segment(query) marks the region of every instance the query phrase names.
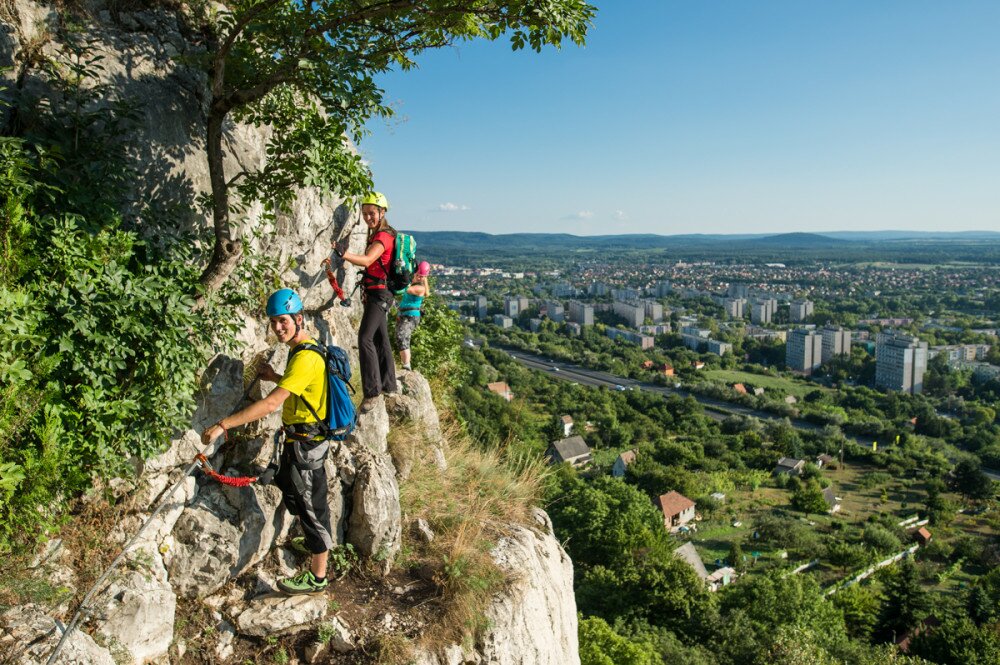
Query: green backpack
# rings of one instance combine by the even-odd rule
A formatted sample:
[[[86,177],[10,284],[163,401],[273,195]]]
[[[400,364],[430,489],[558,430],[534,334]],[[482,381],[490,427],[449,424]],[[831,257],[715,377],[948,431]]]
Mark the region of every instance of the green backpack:
[[[387,270],[386,286],[389,290],[398,295],[404,292],[410,284],[413,278],[417,263],[415,256],[416,242],[412,236],[401,232],[396,232],[391,263]]]

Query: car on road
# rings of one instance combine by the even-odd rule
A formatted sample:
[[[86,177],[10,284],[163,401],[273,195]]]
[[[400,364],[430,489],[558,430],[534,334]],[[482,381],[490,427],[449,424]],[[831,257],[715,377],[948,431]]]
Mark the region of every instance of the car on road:
[[[555,372],[559,372],[561,368],[554,366],[552,368],[551,366],[551,371]]]
[[[615,390],[618,391],[625,391],[626,389],[623,385],[619,384],[616,384],[615,386]]]

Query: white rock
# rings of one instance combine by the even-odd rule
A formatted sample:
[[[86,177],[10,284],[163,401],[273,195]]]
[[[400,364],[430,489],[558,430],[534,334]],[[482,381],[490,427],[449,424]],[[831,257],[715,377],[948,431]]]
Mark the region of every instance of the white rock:
[[[381,397],[372,410],[364,414],[359,412],[357,426],[352,433],[348,436],[347,443],[353,451],[357,454],[366,449],[378,453],[386,453],[388,449],[387,438],[390,426],[388,415],[384,406],[384,397]]]
[[[10,608],[0,614],[0,655],[19,665],[40,665],[46,663],[62,635],[55,627],[55,623],[42,606],[32,604]],[[117,665],[108,650],[98,646],[88,634],[76,629],[64,644],[58,660],[60,665]]]
[[[145,570],[132,570],[116,580],[102,596],[109,598],[102,612],[104,618],[98,622],[97,631],[108,639],[117,641],[131,654],[133,663],[140,664],[166,655],[173,640],[173,630],[176,607],[176,597],[171,587],[161,576]]]
[[[216,659],[220,662],[224,662],[230,658],[234,652],[234,645],[235,629],[233,625],[224,621],[220,625],[218,631],[218,637],[215,644],[214,651]]]
[[[358,455],[359,466],[353,490],[353,502],[347,538],[361,556],[368,557],[383,575],[388,574],[393,560],[401,547],[401,513],[399,501],[399,492],[391,460],[387,454],[376,454],[365,452]]]
[[[355,642],[349,626],[344,620],[338,617],[334,617],[326,623],[333,629],[333,634],[330,640],[330,644],[334,651],[341,653],[348,653],[356,648]]]
[[[325,617],[328,610],[328,600],[325,594],[294,595],[296,596],[276,595],[262,596],[251,601],[250,606],[237,617],[236,627],[240,633],[260,637],[297,633],[310,627]]]

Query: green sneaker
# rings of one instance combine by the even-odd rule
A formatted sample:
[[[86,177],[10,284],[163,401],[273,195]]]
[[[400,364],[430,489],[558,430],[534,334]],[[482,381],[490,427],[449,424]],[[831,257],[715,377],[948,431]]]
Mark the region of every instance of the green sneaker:
[[[305,546],[305,537],[299,536],[291,539],[288,543],[288,547],[296,553],[302,555],[311,556],[312,552]]]
[[[317,582],[316,578],[310,570],[306,570],[293,577],[278,582],[278,588],[283,592],[289,594],[295,594],[318,593],[323,592],[327,587],[329,583],[328,579],[324,578],[321,582]]]

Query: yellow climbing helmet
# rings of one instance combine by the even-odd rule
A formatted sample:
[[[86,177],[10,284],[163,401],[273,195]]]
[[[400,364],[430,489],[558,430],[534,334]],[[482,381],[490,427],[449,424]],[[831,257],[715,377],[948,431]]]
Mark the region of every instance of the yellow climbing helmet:
[[[385,195],[379,192],[371,192],[362,199],[362,205],[370,204],[378,206],[386,210],[389,210],[389,204]]]

